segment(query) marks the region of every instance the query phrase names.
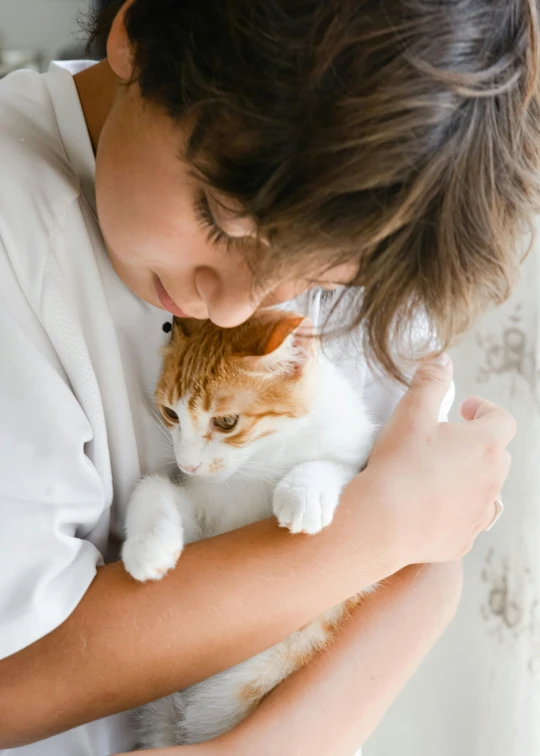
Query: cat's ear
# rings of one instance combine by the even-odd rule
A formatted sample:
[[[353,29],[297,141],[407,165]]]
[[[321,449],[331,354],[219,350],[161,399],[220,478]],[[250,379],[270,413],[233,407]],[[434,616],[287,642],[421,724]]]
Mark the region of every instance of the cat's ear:
[[[312,322],[307,318],[294,314],[288,314],[275,320],[265,331],[261,340],[256,354],[240,358],[242,362],[242,368],[248,371],[269,376],[279,374],[287,374],[293,377],[299,377],[313,355],[314,349],[314,328]]]

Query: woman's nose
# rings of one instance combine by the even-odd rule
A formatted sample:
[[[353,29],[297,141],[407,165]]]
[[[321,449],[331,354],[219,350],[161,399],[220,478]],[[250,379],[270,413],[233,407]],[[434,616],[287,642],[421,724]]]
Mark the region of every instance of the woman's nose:
[[[199,294],[204,302],[208,311],[208,317],[217,325],[224,328],[234,327],[246,321],[258,307],[259,299],[253,293],[251,280],[241,272],[236,276],[232,275],[225,278],[220,277],[216,272],[210,269],[200,269],[196,274],[196,284]]]

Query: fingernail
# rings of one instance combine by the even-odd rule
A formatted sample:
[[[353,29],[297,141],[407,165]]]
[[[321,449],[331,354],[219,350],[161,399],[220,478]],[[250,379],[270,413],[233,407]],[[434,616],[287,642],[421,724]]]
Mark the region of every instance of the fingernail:
[[[444,367],[448,366],[450,363],[450,359],[449,355],[445,352],[442,352],[442,353],[436,356],[433,361],[438,364]]]

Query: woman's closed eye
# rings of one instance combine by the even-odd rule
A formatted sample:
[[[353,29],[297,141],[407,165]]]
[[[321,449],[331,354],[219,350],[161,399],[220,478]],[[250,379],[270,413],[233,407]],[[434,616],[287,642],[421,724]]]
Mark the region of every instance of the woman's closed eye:
[[[197,218],[200,224],[206,231],[209,242],[216,245],[225,243],[227,252],[231,252],[234,244],[239,242],[238,238],[230,236],[218,225],[210,207],[207,196],[204,192],[200,192],[195,204],[195,210]]]

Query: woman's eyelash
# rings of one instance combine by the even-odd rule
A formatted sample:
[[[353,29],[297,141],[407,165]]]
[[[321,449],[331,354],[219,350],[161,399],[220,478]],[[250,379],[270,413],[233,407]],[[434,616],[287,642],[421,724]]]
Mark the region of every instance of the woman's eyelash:
[[[197,219],[202,227],[206,230],[208,240],[213,244],[225,244],[228,252],[232,251],[232,248],[237,239],[230,236],[217,225],[211,211],[207,196],[202,191],[195,203],[195,210]]]

